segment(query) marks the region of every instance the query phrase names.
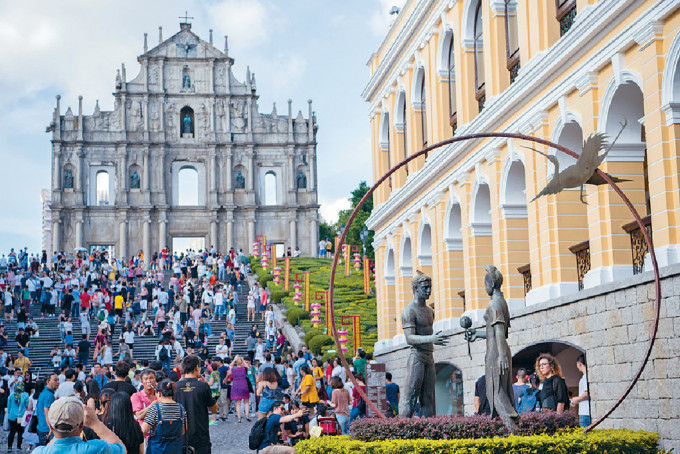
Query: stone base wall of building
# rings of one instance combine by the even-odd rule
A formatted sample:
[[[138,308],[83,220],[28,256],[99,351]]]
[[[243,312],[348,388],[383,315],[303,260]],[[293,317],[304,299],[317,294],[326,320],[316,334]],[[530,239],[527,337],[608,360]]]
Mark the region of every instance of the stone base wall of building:
[[[641,364],[648,346],[653,324],[655,294],[653,273],[647,272],[625,280],[582,291],[577,294],[515,311],[511,320],[510,333],[508,341],[514,356],[529,346],[543,342],[558,342],[571,344],[584,352],[588,363],[588,376],[591,398],[591,415],[594,421],[617,401],[629,384]],[[680,331],[680,264],[662,268],[662,301],[658,334],[649,360],[640,379],[626,399],[598,428],[624,428],[658,432],[663,449],[680,449],[680,398],[677,391],[680,387],[680,339],[677,335]],[[443,332],[450,336],[446,346],[436,348],[434,355],[436,364],[448,363],[462,371],[464,414],[474,414],[474,382],[484,374],[484,358],[486,349],[484,340],[478,340],[471,345],[472,360],[468,355],[468,348],[461,327]],[[405,344],[395,345],[385,348],[376,343],[376,360],[385,364],[404,393],[408,370],[404,367],[409,351]],[[562,364],[563,368],[574,368],[572,364]],[[484,329],[480,323],[472,328]]]

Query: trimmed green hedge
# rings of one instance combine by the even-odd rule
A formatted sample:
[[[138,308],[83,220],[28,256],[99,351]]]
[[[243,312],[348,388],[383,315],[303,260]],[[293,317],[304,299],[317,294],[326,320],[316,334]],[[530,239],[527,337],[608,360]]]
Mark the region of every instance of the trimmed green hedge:
[[[299,320],[310,320],[310,313],[300,307],[292,307],[287,310],[286,315],[288,322],[293,326],[297,325]]]
[[[313,337],[320,335],[324,335],[324,333],[322,330],[315,328],[311,328],[305,332],[304,339],[305,343],[309,344]]]
[[[334,341],[331,337],[324,334],[320,334],[322,335],[317,335],[312,338],[309,342],[306,342],[309,348],[314,355],[320,355],[322,350],[322,346],[327,346],[334,345]]]
[[[351,440],[347,437],[320,437],[302,441],[296,445],[296,454],[463,454],[502,453],[525,454],[541,454],[546,453],[565,454],[656,454],[660,452],[658,446],[658,435],[654,433],[621,429],[615,430],[596,430],[585,435],[579,429],[563,432],[557,435],[540,435],[523,437],[515,436],[475,439],[435,440],[416,439],[412,440],[390,440],[375,442],[363,442]]]

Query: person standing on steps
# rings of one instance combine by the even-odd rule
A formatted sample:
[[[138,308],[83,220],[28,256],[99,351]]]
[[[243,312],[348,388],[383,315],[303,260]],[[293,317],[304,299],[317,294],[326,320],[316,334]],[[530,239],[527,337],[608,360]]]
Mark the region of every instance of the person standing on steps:
[[[183,377],[177,384],[176,401],[186,409],[188,422],[187,437],[189,446],[193,447],[196,454],[211,454],[211,449],[209,426],[209,411],[217,411],[216,402],[212,395],[210,387],[200,373],[200,358],[194,355],[188,355],[182,360]]]

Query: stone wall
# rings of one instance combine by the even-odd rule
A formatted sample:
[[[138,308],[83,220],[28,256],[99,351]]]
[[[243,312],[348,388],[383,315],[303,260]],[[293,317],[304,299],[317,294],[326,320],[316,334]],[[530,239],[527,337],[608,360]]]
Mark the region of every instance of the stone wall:
[[[588,377],[591,395],[591,413],[593,421],[607,410],[622,394],[640,366],[647,348],[653,324],[655,291],[652,272],[647,272],[628,279],[589,289],[555,300],[515,310],[511,320],[509,343],[514,356],[530,344],[553,341],[570,343],[585,351],[589,368]],[[677,394],[680,384],[680,264],[662,268],[662,302],[658,334],[652,353],[641,378],[623,403],[598,427],[641,429],[660,433],[662,448],[680,450],[680,398]],[[462,371],[464,383],[464,397],[465,415],[474,413],[474,383],[484,372],[485,345],[483,339],[471,345],[472,360],[469,356],[461,327],[443,331],[449,338],[448,346],[436,348],[434,356],[437,363],[449,362]],[[380,349],[376,344],[376,360],[385,363],[397,383],[403,388],[408,371],[403,367],[409,350],[402,344]]]

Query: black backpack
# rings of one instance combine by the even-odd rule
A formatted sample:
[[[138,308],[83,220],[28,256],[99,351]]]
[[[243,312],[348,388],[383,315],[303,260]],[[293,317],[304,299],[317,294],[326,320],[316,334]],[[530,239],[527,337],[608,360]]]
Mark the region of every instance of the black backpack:
[[[165,346],[161,348],[159,354],[159,360],[162,361],[170,360],[169,355],[167,348]]]
[[[258,420],[252,428],[249,435],[249,449],[254,450],[258,450],[260,446],[264,441],[266,437],[266,425],[268,418],[265,418]]]

